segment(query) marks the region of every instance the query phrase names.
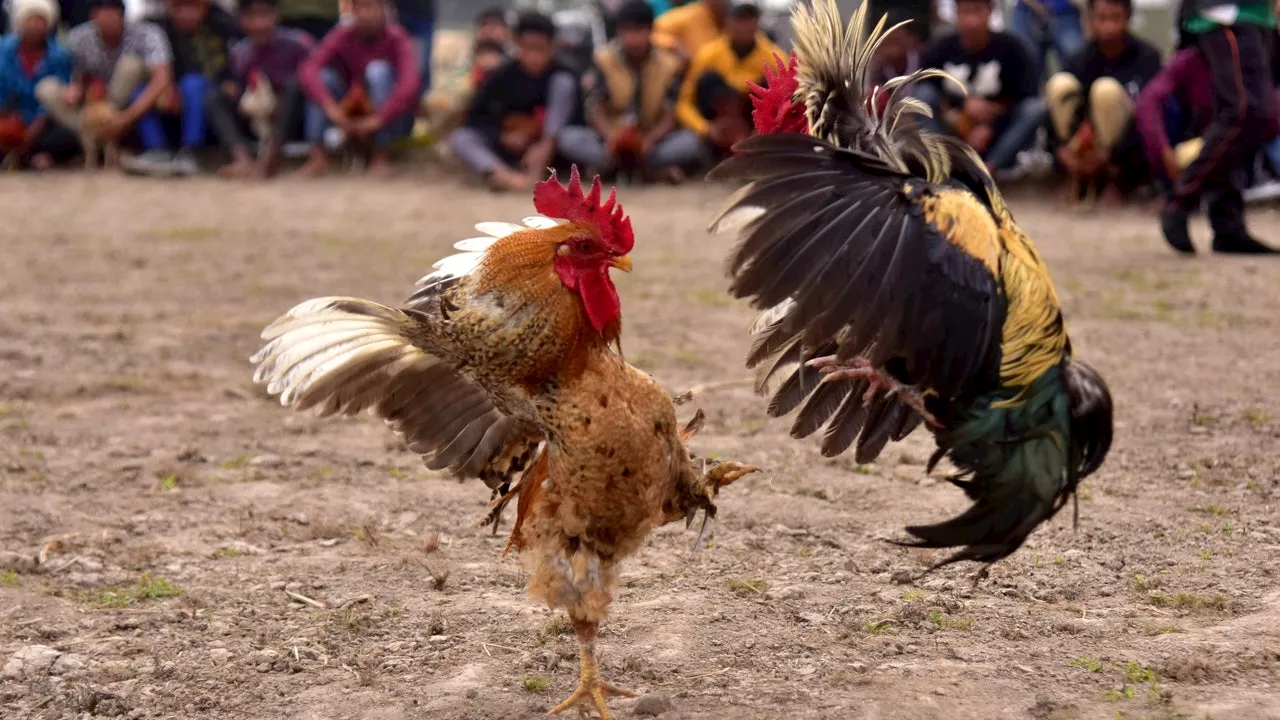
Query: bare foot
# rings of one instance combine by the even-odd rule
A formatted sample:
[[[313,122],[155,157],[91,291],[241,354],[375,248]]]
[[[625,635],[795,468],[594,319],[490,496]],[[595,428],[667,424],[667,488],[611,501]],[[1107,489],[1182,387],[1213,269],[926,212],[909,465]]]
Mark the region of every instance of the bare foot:
[[[1104,207],[1119,207],[1124,205],[1126,201],[1123,193],[1113,184],[1108,184],[1101,196],[1100,201]]]
[[[236,160],[234,162],[224,165],[217,170],[217,175],[222,178],[227,179],[233,179],[246,178],[251,176],[255,170],[255,166],[253,162],[249,160]]]
[[[34,155],[30,161],[31,169],[39,171],[43,171],[51,169],[54,164],[53,156],[48,153],[41,152]]]
[[[385,179],[391,176],[391,168],[389,160],[385,152],[375,151],[371,155],[367,168],[367,173],[371,178],[378,179]]]
[[[525,175],[504,167],[494,170],[488,177],[488,182],[491,188],[500,191],[522,191],[532,187],[533,182]]]
[[[294,177],[301,178],[313,178],[321,176],[327,173],[330,168],[330,161],[326,151],[313,149],[310,156],[304,165],[294,172]]]

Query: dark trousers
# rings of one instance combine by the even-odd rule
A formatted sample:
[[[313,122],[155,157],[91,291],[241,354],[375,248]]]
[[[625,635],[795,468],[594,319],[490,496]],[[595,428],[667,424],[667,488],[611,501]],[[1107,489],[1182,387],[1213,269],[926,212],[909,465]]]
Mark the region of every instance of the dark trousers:
[[[1271,123],[1270,33],[1256,25],[1239,24],[1232,27],[1223,27],[1197,37],[1197,45],[1210,68],[1214,94],[1214,117],[1203,136],[1204,146],[1198,157],[1179,177],[1173,201],[1184,211],[1193,211],[1204,197],[1208,204],[1208,217],[1215,235],[1245,233],[1244,206],[1241,191],[1248,166],[1270,135]]]
[[[305,97],[295,76],[291,77],[282,88],[277,90],[278,106],[273,123],[273,133],[275,138],[282,142],[304,138],[303,121],[306,104]]]
[[[71,159],[81,152],[81,146],[79,138],[76,134],[51,120],[33,143],[26,153],[20,157],[18,162],[21,167],[29,167],[32,159],[38,154],[48,154],[57,162],[64,162]]]

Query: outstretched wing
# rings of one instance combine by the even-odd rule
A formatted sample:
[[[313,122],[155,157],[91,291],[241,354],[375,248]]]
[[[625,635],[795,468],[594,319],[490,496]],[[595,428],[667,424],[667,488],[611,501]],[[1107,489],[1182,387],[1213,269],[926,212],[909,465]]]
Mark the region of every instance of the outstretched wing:
[[[329,297],[313,299],[299,304],[264,330],[265,345],[250,359],[256,366],[254,382],[266,383],[268,392],[296,410],[313,409],[318,416],[353,415],[367,410],[384,419],[433,470],[447,469],[460,478],[479,477],[493,490],[503,491],[517,475],[532,464],[544,435],[536,424],[500,408],[494,397],[431,349],[425,316],[420,311],[395,309],[355,298]]]
[[[838,454],[859,436],[859,461],[872,460],[888,440],[905,436],[920,420],[894,399],[876,399],[866,408],[861,401],[862,388],[849,381],[819,386],[820,372],[803,364],[819,355],[862,356],[899,379],[945,402],[998,382],[1006,301],[1000,282],[1001,235],[987,205],[965,188],[933,184],[901,173],[869,155],[848,151],[804,135],[781,134],[751,138],[735,147],[736,154],[712,171],[713,178],[748,181],[712,227],[713,231],[739,229],[743,240],[729,261],[733,294],[762,309],[748,366],[763,366],[763,380],[789,371],[771,401],[770,412],[780,416],[804,403],[792,434],[805,435],[827,423],[823,453]]]

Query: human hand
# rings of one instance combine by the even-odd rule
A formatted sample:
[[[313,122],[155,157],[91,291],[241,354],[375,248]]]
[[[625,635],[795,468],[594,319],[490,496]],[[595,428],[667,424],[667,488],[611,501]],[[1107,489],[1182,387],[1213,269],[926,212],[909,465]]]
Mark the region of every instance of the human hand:
[[[970,118],[980,124],[986,124],[991,122],[998,116],[1000,108],[998,104],[980,96],[974,95],[970,95],[965,99],[964,106],[964,113]]]
[[[970,132],[966,140],[975,151],[980,155],[985,154],[995,139],[994,129],[989,125],[976,125]]]
[[[1162,152],[1163,165],[1168,179],[1172,182],[1176,183],[1181,173],[1181,168],[1177,159],[1176,153],[1172,147],[1165,147]]]
[[[78,107],[83,99],[84,94],[82,88],[78,85],[73,83],[67,86],[64,90],[64,102],[69,106],[73,108]]]
[[[383,128],[384,123],[380,115],[374,114],[352,121],[350,131],[355,135],[361,137],[371,137]]]
[[[554,145],[550,139],[546,138],[531,144],[522,156],[521,166],[526,173],[540,176],[550,164],[554,151]]]
[[[241,93],[241,88],[234,80],[224,80],[221,84],[221,89],[224,95],[232,99],[236,99],[240,97]]]

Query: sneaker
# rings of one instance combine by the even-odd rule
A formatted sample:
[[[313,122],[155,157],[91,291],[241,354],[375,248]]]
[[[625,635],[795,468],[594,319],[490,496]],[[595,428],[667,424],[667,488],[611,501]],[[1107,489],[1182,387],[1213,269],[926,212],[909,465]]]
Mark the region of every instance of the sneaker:
[[[1188,212],[1172,204],[1167,204],[1161,214],[1160,219],[1162,233],[1170,246],[1180,253],[1194,255],[1195,250],[1190,237],[1188,225]]]
[[[158,177],[166,177],[172,175],[174,171],[173,163],[175,158],[168,150],[147,150],[140,154],[121,159],[121,167],[128,173]]]
[[[1216,235],[1213,240],[1213,251],[1218,253],[1231,254],[1246,254],[1251,255],[1280,253],[1280,250],[1269,247],[1246,232],[1228,233]]]
[[[199,173],[199,168],[198,163],[193,152],[189,149],[184,148],[178,151],[175,155],[172,164],[174,174],[179,176],[186,177],[195,175]]]

